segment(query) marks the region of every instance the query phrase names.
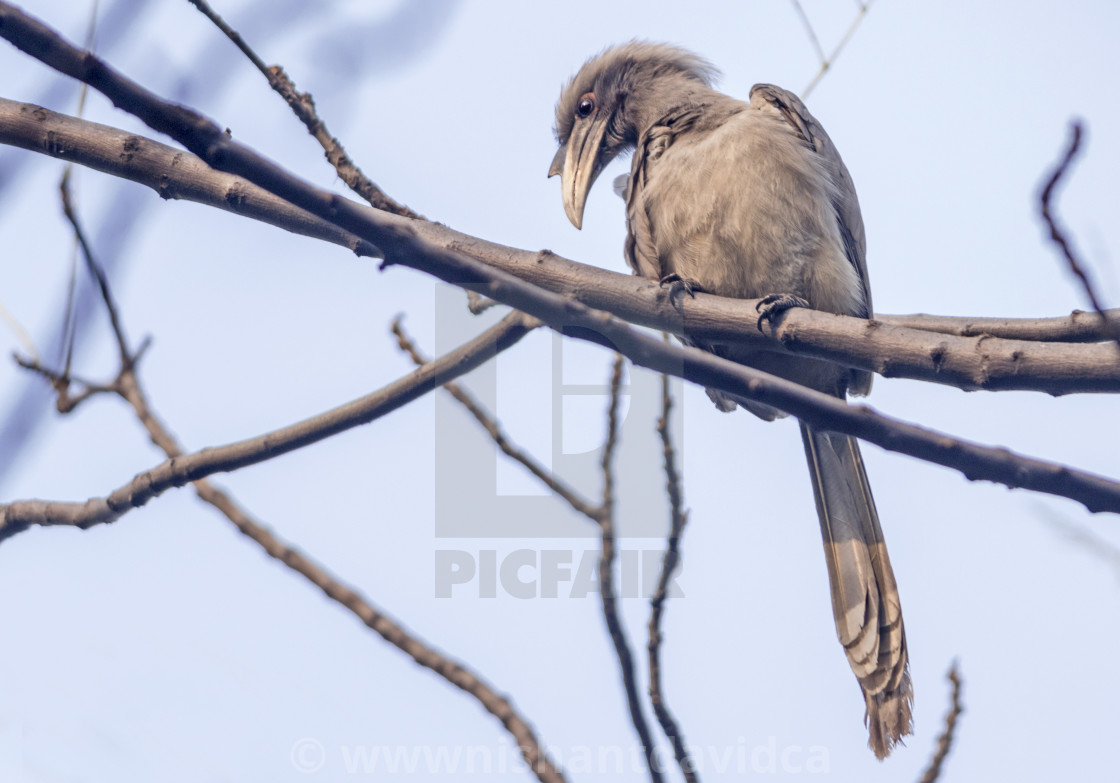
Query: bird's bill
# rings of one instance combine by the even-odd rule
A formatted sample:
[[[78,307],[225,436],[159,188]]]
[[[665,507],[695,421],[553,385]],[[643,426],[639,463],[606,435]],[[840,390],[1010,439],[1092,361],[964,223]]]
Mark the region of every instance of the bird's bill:
[[[606,127],[606,120],[599,120],[588,124],[577,125],[568,141],[559,148],[549,170],[549,177],[560,174],[563,204],[567,217],[578,230],[582,227],[582,219],[587,197],[591,187],[602,169],[599,152]]]

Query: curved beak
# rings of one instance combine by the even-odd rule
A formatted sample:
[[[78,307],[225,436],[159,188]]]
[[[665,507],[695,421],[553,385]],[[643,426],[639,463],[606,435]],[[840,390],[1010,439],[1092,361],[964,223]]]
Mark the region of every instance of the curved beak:
[[[577,124],[569,140],[558,149],[549,170],[549,177],[560,175],[564,210],[571,223],[579,230],[582,225],[582,219],[587,197],[591,187],[603,168],[603,163],[600,149],[607,123],[605,118],[597,118],[590,122]]]

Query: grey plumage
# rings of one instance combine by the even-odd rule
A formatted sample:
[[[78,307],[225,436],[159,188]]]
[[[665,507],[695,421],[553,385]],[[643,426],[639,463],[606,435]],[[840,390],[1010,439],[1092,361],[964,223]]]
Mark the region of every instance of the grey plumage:
[[[570,220],[579,228],[588,191],[606,164],[627,150],[634,150],[630,175],[614,186],[625,201],[628,228],[624,255],[635,273],[656,280],[671,279],[709,293],[738,298],[794,295],[815,309],[861,317],[872,315],[863,223],[852,179],[829,137],[796,96],[772,85],[755,85],[748,104],[712,89],[717,70],[707,61],[670,45],[634,42],[609,49],[589,60],[563,89],[556,110],[556,134],[560,146],[549,173],[561,175],[563,203]],[[864,693],[871,748],[882,759],[911,728],[912,689],[898,593],[856,439],[813,429],[800,425],[821,525],[838,636]],[[871,374],[817,360],[727,345],[701,346],[720,355],[839,397],[869,392]],[[722,411],[741,406],[768,420],[784,415],[770,407],[711,389],[708,394]]]

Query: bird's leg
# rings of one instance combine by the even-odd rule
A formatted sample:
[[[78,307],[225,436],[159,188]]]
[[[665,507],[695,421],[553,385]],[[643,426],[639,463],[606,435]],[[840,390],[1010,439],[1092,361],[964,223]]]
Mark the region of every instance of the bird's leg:
[[[756,326],[761,333],[763,321],[773,324],[773,319],[788,310],[795,307],[804,307],[809,308],[810,304],[804,299],[795,295],[786,293],[775,293],[762,298],[756,306],[759,316]]]
[[[696,292],[703,292],[703,290],[696,281],[687,279],[674,272],[663,276],[660,280],[660,286],[669,286],[669,298],[670,302],[675,308],[679,309],[679,304],[680,298],[684,293],[693,298]]]

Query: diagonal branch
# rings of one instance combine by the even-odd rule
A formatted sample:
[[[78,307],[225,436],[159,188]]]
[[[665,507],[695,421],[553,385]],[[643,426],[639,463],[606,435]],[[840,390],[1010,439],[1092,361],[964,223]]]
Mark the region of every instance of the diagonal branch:
[[[457,251],[555,293],[568,295],[639,325],[694,337],[705,342],[733,342],[754,348],[813,356],[895,377],[904,377],[974,389],[997,390],[1027,389],[1053,394],[1120,390],[1120,364],[1111,345],[1044,345],[1036,341],[1093,342],[1110,337],[1095,314],[1077,312],[1066,318],[1034,319],[967,318],[881,315],[871,322],[799,308],[789,311],[772,330],[772,338],[757,332],[755,302],[702,295],[672,305],[657,284],[574,262],[553,254],[518,250],[464,235],[439,224],[398,219],[395,225],[445,249]],[[363,256],[381,255],[374,245],[236,176],[218,172],[193,155],[133,134],[57,114],[38,107],[0,99],[0,141],[81,164],[149,186],[163,197],[192,200],[346,247]],[[1120,328],[1120,310],[1112,310],[1108,321]]]
[[[459,384],[449,381],[442,387],[475,418],[503,453],[520,464],[552,491],[571,506],[576,511],[594,521],[598,510],[566,483],[509,440],[501,429],[499,423]],[[406,352],[418,367],[424,366],[431,361],[423,356],[403,328],[398,317],[393,323],[391,329],[397,339],[399,348]],[[506,318],[525,318],[522,314],[514,312]]]
[[[176,457],[140,474],[107,496],[88,499],[85,503],[26,500],[0,506],[0,542],[33,526],[66,525],[85,529],[100,524],[110,523],[166,491],[220,472],[227,472],[268,460],[386,415],[447,382],[479,366],[521,339],[532,327],[517,319],[501,322],[453,351],[380,390],[308,419],[257,437]]]
[[[254,519],[227,494],[204,478],[193,483],[199,497],[225,515],[241,533],[258,544],[269,556],[278,560],[320,589],[327,597],[343,606],[356,616],[369,628],[415,661],[475,698],[487,711],[498,719],[514,739],[528,766],[542,783],[560,783],[565,779],[548,758],[532,728],[511,703],[490,683],[464,665],[440,652],[395,621],[356,590],[333,575],[329,571]],[[121,395],[129,402],[154,443],[171,458],[182,456],[182,449],[151,410],[133,372],[129,371],[122,378]]]
[[[234,30],[213,10],[205,0],[187,0],[208,18],[229,38],[267,79],[272,89],[282,97],[311,134],[322,146],[328,160],[346,185],[375,208],[412,218],[422,217],[391,198],[373,183],[351,159],[338,139],[332,136],[316,111],[313,98],[309,93],[299,93],[281,66],[267,66],[251,48],[241,35]]]
[[[752,399],[790,413],[813,427],[856,436],[887,448],[958,469],[969,478],[999,481],[1013,487],[1026,487],[1075,499],[1093,511],[1120,511],[1120,483],[1061,466],[962,441],[889,418],[752,369],[695,350],[663,345],[606,313],[543,290],[480,262],[457,247],[442,247],[424,237],[420,230],[427,224],[360,207],[332,193],[314,188],[227,137],[218,126],[187,108],[168,103],[119,74],[93,55],[79,51],[51,30],[4,2],[0,2],[0,35],[50,66],[88,83],[156,129],[170,135],[216,167],[244,176],[263,188],[381,248],[388,262],[403,265],[477,292],[539,318],[552,328],[619,351],[641,366]],[[54,520],[50,507],[24,508],[13,517],[13,506],[0,507],[0,526]],[[94,514],[112,518],[118,511],[104,505],[107,499],[93,499]],[[74,508],[61,516],[81,516]],[[111,498],[119,502],[131,495]],[[876,321],[865,325],[874,330]]]

